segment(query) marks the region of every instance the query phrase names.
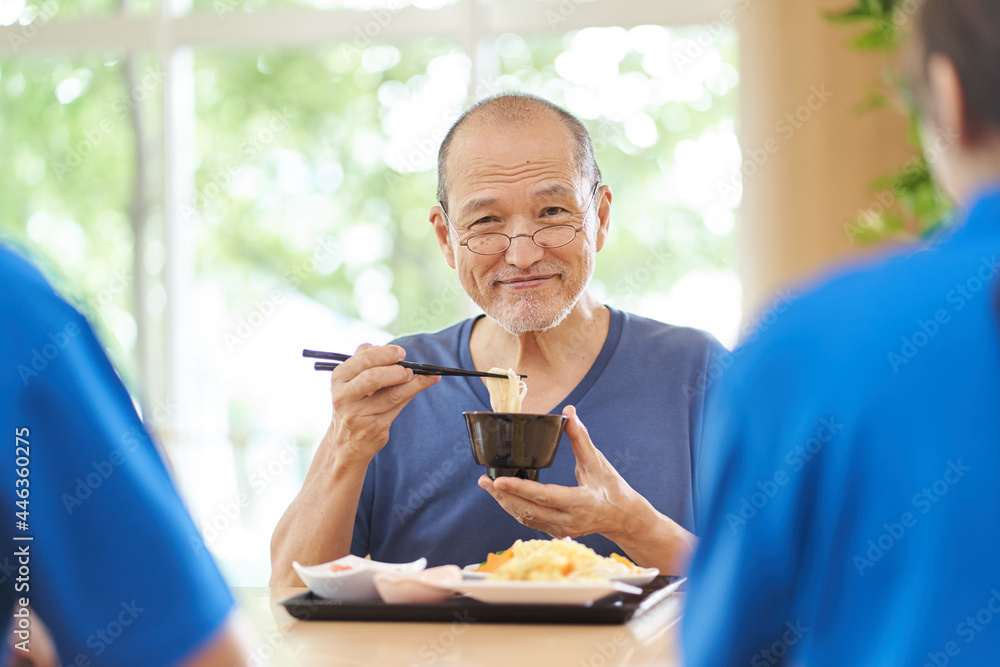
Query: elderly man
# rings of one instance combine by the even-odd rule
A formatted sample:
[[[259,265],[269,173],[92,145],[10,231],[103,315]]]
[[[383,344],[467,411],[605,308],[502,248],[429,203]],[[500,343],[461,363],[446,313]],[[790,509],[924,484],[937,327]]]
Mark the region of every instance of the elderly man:
[[[363,346],[332,374],[333,417],[301,490],[280,521],[272,539],[272,585],[297,584],[290,562],[319,563],[351,553],[385,561],[409,561],[425,555],[431,565],[476,562],[520,539],[571,535],[603,554],[622,549],[639,564],[680,572],[694,544],[692,470],[699,449],[703,395],[684,389],[702,385],[711,354],[722,348],[709,334],[634,316],[603,305],[586,289],[610,228],[611,189],[602,185],[588,133],[580,121],[557,106],[532,96],[508,94],[486,99],[465,112],[446,135],[439,153],[439,202],[429,214],[442,253],[468,295],[486,313],[436,333],[408,336],[382,347]],[[546,484],[513,478],[488,479],[472,459],[462,410],[490,410],[488,392],[480,378],[415,376],[395,363],[405,357],[412,361],[477,369],[512,368],[529,377],[523,412],[568,414],[567,438],[551,468],[542,472]],[[587,417],[589,434],[573,406]]]

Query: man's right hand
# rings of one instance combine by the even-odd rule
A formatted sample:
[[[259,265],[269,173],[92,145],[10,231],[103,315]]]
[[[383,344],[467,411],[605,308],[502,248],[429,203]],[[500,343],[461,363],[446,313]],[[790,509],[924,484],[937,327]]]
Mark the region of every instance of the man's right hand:
[[[354,355],[334,370],[331,379],[333,414],[330,426],[315,455],[300,491],[277,524],[271,542],[272,586],[302,586],[301,582],[291,566],[293,559],[308,565],[323,563],[347,555],[350,551],[356,512],[367,467],[376,453],[387,444],[392,421],[418,393],[436,383],[440,377],[416,375],[396,363],[406,356],[402,347],[391,345],[378,347],[365,344],[359,347]]]
[[[421,391],[435,384],[440,378],[436,376],[414,375],[413,371],[396,364],[405,358],[405,350],[397,345],[377,346],[363,344],[356,350],[355,355],[332,371],[331,384],[333,416],[328,437],[332,445],[340,450],[339,454],[362,460],[367,464],[387,442],[391,423],[403,408]]]

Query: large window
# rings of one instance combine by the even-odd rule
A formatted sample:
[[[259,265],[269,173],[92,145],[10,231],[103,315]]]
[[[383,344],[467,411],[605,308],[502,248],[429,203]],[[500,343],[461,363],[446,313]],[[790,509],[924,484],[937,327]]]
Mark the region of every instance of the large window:
[[[466,104],[485,94],[514,89],[540,94],[579,115],[593,132],[597,157],[614,196],[611,240],[600,254],[593,289],[608,304],[673,323],[703,327],[732,344],[740,317],[740,288],[735,269],[736,196],[715,186],[738,170],[736,34],[720,22],[722,2],[647,3],[616,0],[504,3],[373,0],[196,0],[191,7],[48,1],[53,4],[3,4],[0,36],[0,235],[34,254],[57,285],[87,312],[168,456],[185,499],[232,585],[262,585],[269,575],[268,542],[275,522],[297,490],[330,415],[328,379],[299,356],[303,346],[349,351],[362,342],[384,342],[401,333],[441,328],[475,312],[438,252],[427,218],[436,187],[435,160],[439,141]],[[73,31],[79,15],[104,28],[96,31]],[[138,35],[162,35],[149,49]]]
[[[163,330],[166,295],[161,281],[165,257],[163,244],[150,233],[141,249],[136,247],[136,233],[145,234],[150,227],[162,228],[162,215],[156,200],[143,187],[152,163],[148,147],[137,145],[136,127],[143,122],[151,137],[157,130],[162,77],[154,58],[111,51],[97,54],[58,54],[0,58],[0,210],[0,235],[34,254],[55,286],[70,297],[91,320],[133,392],[138,389],[135,376],[138,356],[148,356],[146,335]],[[133,297],[138,286],[146,297],[139,307]],[[140,324],[137,308],[141,307],[148,322]]]

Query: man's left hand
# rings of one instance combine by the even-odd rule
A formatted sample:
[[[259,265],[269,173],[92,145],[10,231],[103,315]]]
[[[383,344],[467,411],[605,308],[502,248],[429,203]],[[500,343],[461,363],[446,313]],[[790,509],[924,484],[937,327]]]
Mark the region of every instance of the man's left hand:
[[[567,406],[563,414],[568,417],[565,431],[570,440],[576,460],[575,476],[579,486],[573,487],[547,484],[511,477],[503,477],[493,480],[484,475],[479,480],[479,485],[493,496],[502,507],[523,525],[540,530],[554,537],[577,537],[598,533],[616,542],[627,542],[628,527],[641,509],[649,505],[618,473],[592,441],[586,428],[578,417],[574,406]]]

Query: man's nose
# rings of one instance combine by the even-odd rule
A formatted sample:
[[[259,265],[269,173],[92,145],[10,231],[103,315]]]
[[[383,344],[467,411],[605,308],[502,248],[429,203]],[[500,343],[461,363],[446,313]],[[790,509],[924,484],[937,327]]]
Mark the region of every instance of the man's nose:
[[[535,244],[530,234],[519,234],[511,236],[511,243],[509,247],[505,252],[505,258],[508,264],[515,266],[522,269],[527,269],[541,259],[544,253],[544,249]]]

